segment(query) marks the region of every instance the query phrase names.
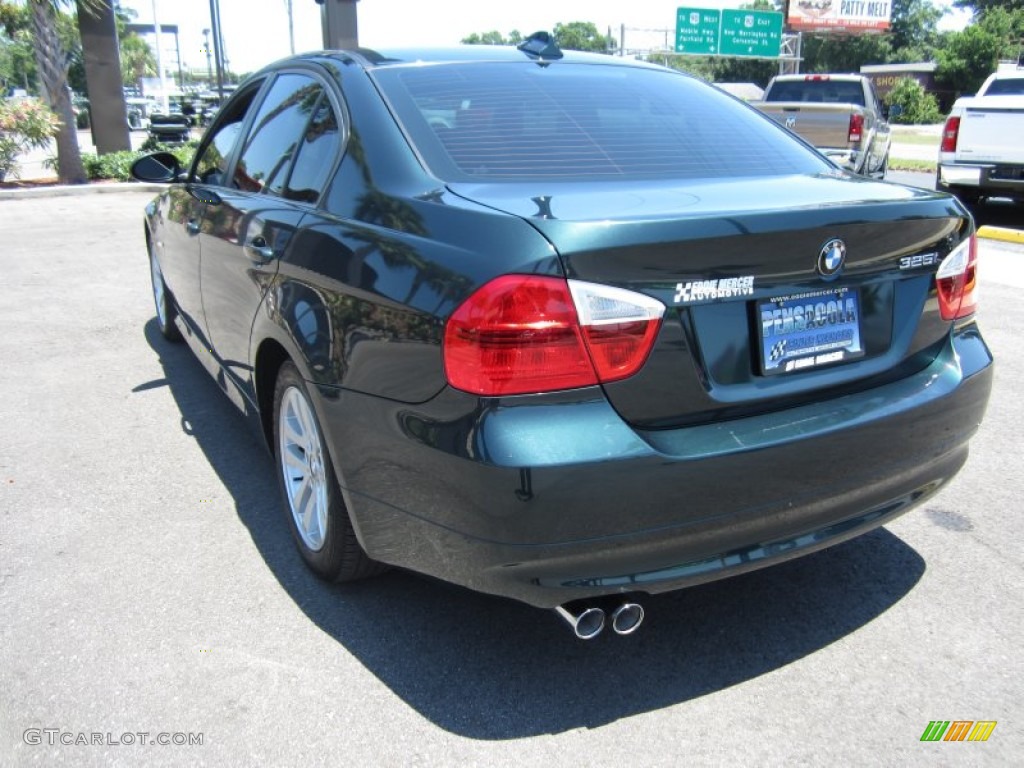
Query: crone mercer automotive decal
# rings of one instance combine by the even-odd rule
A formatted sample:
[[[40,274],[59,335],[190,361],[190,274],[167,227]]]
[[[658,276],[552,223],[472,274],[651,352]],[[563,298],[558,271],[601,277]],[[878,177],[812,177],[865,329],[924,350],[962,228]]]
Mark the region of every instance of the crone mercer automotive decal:
[[[702,280],[677,283],[674,298],[675,304],[684,304],[702,301],[742,297],[752,295],[754,291],[754,276],[744,276],[744,277],[710,280]]]

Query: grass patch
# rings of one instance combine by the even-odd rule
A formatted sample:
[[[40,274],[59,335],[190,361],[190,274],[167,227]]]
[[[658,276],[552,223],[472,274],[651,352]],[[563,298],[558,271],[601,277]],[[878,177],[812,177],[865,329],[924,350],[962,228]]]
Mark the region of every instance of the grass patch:
[[[936,135],[895,132],[892,135],[892,142],[898,144],[904,144],[923,145],[939,147],[941,137]]]
[[[937,169],[936,161],[909,159],[903,159],[890,157],[888,166],[890,170],[920,172],[935,173]]]

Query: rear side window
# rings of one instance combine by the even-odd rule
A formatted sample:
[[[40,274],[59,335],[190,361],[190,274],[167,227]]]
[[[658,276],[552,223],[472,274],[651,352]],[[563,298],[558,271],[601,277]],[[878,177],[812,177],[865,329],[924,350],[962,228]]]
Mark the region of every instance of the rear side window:
[[[331,171],[341,146],[341,140],[337,115],[328,97],[324,94],[315,110],[297,149],[297,157],[284,194],[285,198],[312,203],[316,203]]]
[[[612,65],[557,62],[546,67],[526,62],[457,64],[379,69],[374,74],[413,142],[436,174],[445,179],[528,180],[715,178],[821,172],[831,166],[753,110],[699,81],[671,72]]]
[[[321,100],[323,89],[314,79],[304,75],[286,74],[276,80],[260,107],[234,173],[234,185],[239,189],[251,192],[264,192],[279,195],[283,192],[292,161],[307,128],[309,122]]]

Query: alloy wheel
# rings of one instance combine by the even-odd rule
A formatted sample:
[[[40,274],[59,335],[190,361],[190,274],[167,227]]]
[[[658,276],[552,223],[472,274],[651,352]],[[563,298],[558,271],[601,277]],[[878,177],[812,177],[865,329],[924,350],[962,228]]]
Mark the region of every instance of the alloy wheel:
[[[320,437],[314,414],[304,393],[294,386],[287,388],[282,397],[278,424],[280,469],[284,481],[285,493],[296,528],[305,546],[314,551],[319,551],[324,545],[327,532],[328,501],[326,465]]]

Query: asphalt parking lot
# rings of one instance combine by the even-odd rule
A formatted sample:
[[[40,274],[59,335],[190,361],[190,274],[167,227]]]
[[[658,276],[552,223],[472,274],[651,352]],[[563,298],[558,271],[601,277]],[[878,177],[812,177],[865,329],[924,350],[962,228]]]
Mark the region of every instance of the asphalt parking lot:
[[[980,324],[997,360],[994,395],[966,468],[934,501],[864,538],[769,570],[645,601],[648,619],[636,635],[579,642],[553,614],[397,572],[346,588],[323,585],[305,570],[287,534],[268,455],[186,348],[166,343],[155,329],[140,210],[152,193],[124,192],[0,200],[0,425],[0,765],[498,765],[809,765],[1016,764],[1024,750],[1024,704],[1021,700],[1024,562],[1020,436],[1024,421],[1019,328],[1024,327],[1024,246],[983,242]],[[921,743],[921,735],[931,720],[997,721],[988,742]]]

